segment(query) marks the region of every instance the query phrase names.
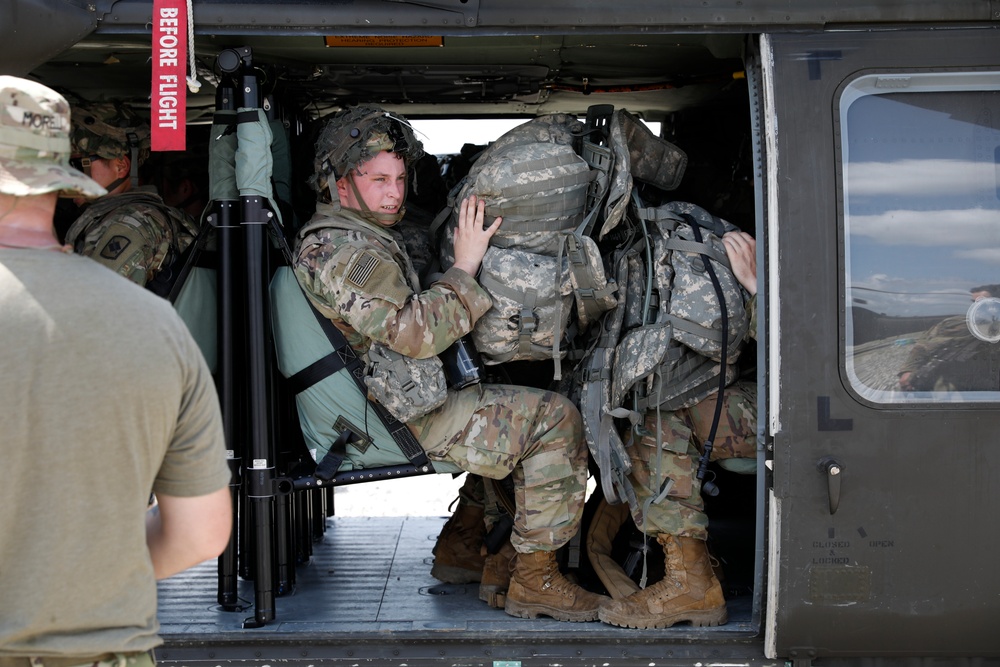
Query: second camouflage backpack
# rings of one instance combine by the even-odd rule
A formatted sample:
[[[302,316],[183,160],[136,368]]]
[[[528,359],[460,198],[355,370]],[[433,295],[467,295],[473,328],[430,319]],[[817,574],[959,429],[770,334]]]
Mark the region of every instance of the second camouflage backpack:
[[[655,409],[672,411],[693,405],[737,378],[736,363],[748,333],[749,316],[744,306],[746,295],[733,274],[720,237],[736,227],[693,204],[673,201],[657,207],[644,207],[634,192],[626,226],[637,228],[637,233],[621,235],[628,240],[617,248],[611,258],[623,296],[621,305],[607,314],[587,357],[578,370],[582,378],[580,402],[586,440],[602,473],[602,487],[608,502],[636,501],[626,477],[630,464],[614,419],[627,419],[634,425],[642,422],[644,412]]]

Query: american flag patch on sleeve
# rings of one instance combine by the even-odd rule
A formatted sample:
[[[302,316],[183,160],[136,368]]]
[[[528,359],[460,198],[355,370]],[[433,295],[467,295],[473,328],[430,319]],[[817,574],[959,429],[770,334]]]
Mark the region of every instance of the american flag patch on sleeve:
[[[381,261],[372,254],[365,252],[356,262],[347,277],[347,281],[359,287],[364,287],[370,277]]]

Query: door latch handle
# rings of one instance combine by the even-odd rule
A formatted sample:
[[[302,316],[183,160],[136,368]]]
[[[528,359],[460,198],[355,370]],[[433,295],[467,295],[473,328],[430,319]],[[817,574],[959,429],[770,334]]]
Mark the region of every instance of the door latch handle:
[[[820,459],[817,463],[818,470],[826,476],[828,490],[829,506],[830,514],[834,515],[839,506],[841,493],[841,482],[843,467],[837,460],[832,457],[828,456]]]

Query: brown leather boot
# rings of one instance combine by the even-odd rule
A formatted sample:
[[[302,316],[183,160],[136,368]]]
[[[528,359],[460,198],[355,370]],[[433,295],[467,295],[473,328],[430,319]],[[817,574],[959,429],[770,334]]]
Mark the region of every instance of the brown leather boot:
[[[517,553],[513,563],[513,570],[506,597],[505,610],[508,615],[524,618],[536,618],[540,615],[545,615],[557,620],[579,622],[598,620],[598,609],[602,602],[611,598],[589,592],[568,580],[560,571],[553,552],[538,551],[530,553]]]
[[[511,577],[511,564],[517,553],[509,541],[506,541],[498,553],[486,555],[479,591],[479,598],[494,608],[501,609],[505,607],[506,595]]]
[[[479,582],[482,576],[485,560],[482,550],[485,528],[483,507],[470,504],[460,500],[453,514],[444,525],[438,537],[433,551],[434,561],[431,571],[431,575],[442,582],[454,584],[463,584]]]
[[[686,620],[696,627],[721,625],[727,623],[727,612],[721,586],[712,569],[706,542],[694,538],[661,534],[656,537],[665,550],[666,574],[662,580],[623,599],[607,601],[600,609],[599,616],[601,621],[620,627],[641,628],[665,628]]]

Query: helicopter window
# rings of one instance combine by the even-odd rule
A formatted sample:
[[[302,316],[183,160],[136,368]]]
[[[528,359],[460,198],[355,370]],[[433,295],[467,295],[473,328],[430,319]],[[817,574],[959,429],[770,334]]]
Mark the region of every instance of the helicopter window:
[[[1000,400],[1000,73],[975,73],[866,75],[849,84],[841,98],[841,149],[843,169],[846,369],[852,389],[867,400],[878,403],[992,402]]]

